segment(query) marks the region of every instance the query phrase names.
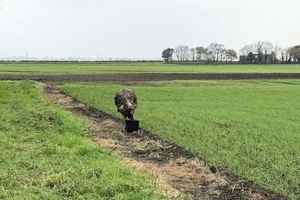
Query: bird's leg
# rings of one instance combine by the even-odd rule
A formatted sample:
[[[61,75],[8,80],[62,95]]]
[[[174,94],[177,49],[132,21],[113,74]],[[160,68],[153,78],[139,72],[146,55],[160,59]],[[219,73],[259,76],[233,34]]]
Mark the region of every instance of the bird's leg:
[[[134,120],[133,114],[130,113],[128,116],[128,119],[132,121]]]

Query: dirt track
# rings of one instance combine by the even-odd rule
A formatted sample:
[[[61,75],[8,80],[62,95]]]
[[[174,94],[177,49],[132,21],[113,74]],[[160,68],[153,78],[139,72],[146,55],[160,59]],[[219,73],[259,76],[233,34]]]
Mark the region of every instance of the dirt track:
[[[138,132],[134,134],[128,134],[123,131],[123,124],[121,120],[113,117],[108,114],[88,106],[61,92],[54,85],[48,85],[46,89],[49,99],[53,102],[62,106],[76,115],[87,119],[90,125],[90,130],[94,136],[94,140],[101,146],[121,155],[124,161],[127,165],[147,172],[157,177],[159,186],[168,194],[171,200],[184,196],[184,199],[219,200],[284,200],[286,198],[260,187],[249,181],[243,180],[224,169],[214,166],[210,166],[204,161],[193,155],[192,153],[177,145],[168,141],[163,140],[158,136],[142,129]]]
[[[49,81],[78,81],[76,82],[85,81],[102,81],[117,82],[152,81],[157,81],[180,80],[233,80],[256,79],[300,79],[300,73],[138,73],[136,74],[132,73],[130,74],[95,74],[73,75],[22,75],[4,74],[0,74],[0,80],[26,80]]]

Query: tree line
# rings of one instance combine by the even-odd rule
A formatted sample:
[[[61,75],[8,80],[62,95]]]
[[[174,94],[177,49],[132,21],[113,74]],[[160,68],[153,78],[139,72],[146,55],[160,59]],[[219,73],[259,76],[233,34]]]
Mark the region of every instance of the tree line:
[[[210,43],[207,47],[199,46],[191,48],[186,45],[180,45],[175,48],[170,48],[164,49],[162,53],[162,57],[165,63],[175,62],[182,63],[190,62],[195,63],[231,63],[254,64],[278,64],[282,63],[291,64],[297,63],[300,64],[300,45],[298,45],[287,48],[284,49],[278,46],[274,46],[271,42],[259,41],[254,43],[247,45],[240,49],[239,54],[233,49],[229,49],[225,48],[225,45],[218,43]]]

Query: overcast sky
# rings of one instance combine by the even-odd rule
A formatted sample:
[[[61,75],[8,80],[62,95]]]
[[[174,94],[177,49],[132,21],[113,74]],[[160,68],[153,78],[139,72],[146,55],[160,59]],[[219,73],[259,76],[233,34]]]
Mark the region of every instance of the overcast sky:
[[[229,48],[234,48],[238,50],[245,44],[260,40],[266,40],[284,47],[289,45],[300,44],[300,0],[294,0],[169,0],[33,0],[0,0],[0,57],[27,55],[37,57],[43,57],[47,56],[54,57],[85,57],[96,56],[106,58],[110,57],[117,58],[159,58],[162,49],[168,47],[174,47],[181,44],[186,44],[190,46],[202,45],[206,46],[211,42],[217,42],[225,44]]]

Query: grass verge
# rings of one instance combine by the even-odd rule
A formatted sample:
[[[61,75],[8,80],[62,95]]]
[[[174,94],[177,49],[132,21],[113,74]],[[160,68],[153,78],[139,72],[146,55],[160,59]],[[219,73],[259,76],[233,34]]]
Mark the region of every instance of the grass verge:
[[[121,164],[120,160],[110,153],[99,148],[87,137],[87,131],[85,125],[79,120],[74,118],[71,113],[63,111],[55,106],[48,103],[43,97],[42,87],[33,82],[22,81],[20,82],[0,82],[0,174],[0,199],[28,200],[49,199],[90,199],[131,199],[162,199],[163,197],[157,193],[157,189],[154,180],[147,176],[128,168]]]

